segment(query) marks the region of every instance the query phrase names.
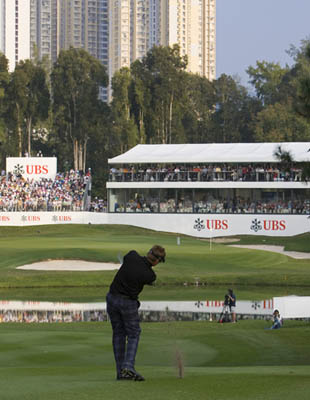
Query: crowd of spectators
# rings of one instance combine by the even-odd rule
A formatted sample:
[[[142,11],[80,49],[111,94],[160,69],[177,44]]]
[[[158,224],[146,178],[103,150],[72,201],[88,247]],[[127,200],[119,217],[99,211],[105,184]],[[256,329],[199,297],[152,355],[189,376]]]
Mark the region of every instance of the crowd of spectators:
[[[80,211],[107,212],[107,201],[97,197],[93,198],[89,203],[84,202],[90,173],[85,174],[80,171],[76,171],[72,170],[62,173],[58,173],[54,179],[41,178],[40,180],[27,179],[16,175],[2,173],[0,177],[0,212],[31,211]],[[173,213],[239,213],[310,214],[310,199],[288,200],[279,200],[274,197],[266,199],[255,200],[238,196],[234,198],[216,198],[209,196],[200,200],[166,198],[160,200],[151,198],[145,199],[139,197],[124,204],[115,203],[114,212]],[[301,170],[293,167],[290,172],[280,171],[278,166],[255,166],[251,165],[235,167],[224,164],[220,167],[216,166],[202,167],[157,167],[133,170],[111,168],[110,180],[123,181],[140,180],[144,181],[207,180],[234,180],[233,175],[237,174],[236,180],[250,181],[255,180],[270,180],[301,181]]]
[[[112,167],[110,170],[109,180],[122,182],[139,181],[205,181],[267,181],[301,181],[302,171],[296,166],[291,167],[289,171],[285,170],[281,165],[275,164],[249,164],[245,165],[227,164],[223,164],[215,165],[214,164],[199,166],[180,166],[176,165],[164,166],[134,166],[118,168]]]
[[[290,200],[286,201],[280,200],[256,200],[246,199],[239,196],[232,199],[213,198],[192,202],[190,199],[177,201],[173,198],[158,202],[154,199],[145,202],[143,199],[135,200],[130,200],[125,207],[116,203],[115,212],[122,212],[131,213],[135,212],[152,213],[205,213],[238,214],[247,214],[245,213],[258,214],[310,214],[310,199],[298,200]]]
[[[107,212],[107,201],[97,197],[94,197],[94,199],[92,199],[90,203],[89,210],[91,212]]]
[[[104,321],[107,319],[105,311],[38,311],[30,311],[8,310],[2,310],[0,313],[0,323],[14,322],[25,323],[60,323],[81,322]]]
[[[0,182],[0,211],[4,212],[25,211],[83,211],[84,206],[83,201],[85,190],[89,177],[80,171],[76,171],[72,170],[62,173],[57,173],[55,179],[40,178],[40,180],[26,179],[21,176],[10,174],[8,176],[2,175]]]

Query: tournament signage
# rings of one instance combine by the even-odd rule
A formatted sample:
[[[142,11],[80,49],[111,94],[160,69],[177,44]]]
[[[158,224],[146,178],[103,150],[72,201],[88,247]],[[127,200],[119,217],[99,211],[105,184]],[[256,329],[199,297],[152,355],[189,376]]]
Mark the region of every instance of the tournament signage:
[[[276,232],[281,231],[287,231],[287,223],[286,216],[281,217],[277,216],[270,218],[270,216],[262,217],[258,218],[255,214],[253,217],[249,216],[245,218],[239,215],[239,220],[236,224],[236,217],[229,215],[224,218],[215,218],[209,217],[205,219],[199,216],[194,222],[193,229],[199,232],[205,230],[206,232],[215,231],[219,231],[223,233],[227,230],[230,234],[234,223],[235,223],[236,227],[241,221],[244,222],[244,231],[239,233],[244,233],[248,234],[255,233],[261,233],[265,234],[269,231]],[[305,215],[308,220],[309,216]],[[248,231],[245,230],[248,228]],[[246,227],[247,223],[248,227]]]
[[[266,215],[261,214],[251,215],[223,214],[191,215],[138,213],[108,213],[86,212],[0,212],[0,226],[23,226],[57,224],[107,224],[130,225],[155,230],[183,234],[201,238],[220,237],[238,235],[292,236],[304,233],[310,231],[310,215],[306,214],[293,215],[279,214]]]
[[[27,178],[36,180],[40,180],[42,178],[55,179],[57,171],[57,157],[11,157],[6,159],[6,171],[7,175],[10,173],[16,176],[21,176],[27,179]]]

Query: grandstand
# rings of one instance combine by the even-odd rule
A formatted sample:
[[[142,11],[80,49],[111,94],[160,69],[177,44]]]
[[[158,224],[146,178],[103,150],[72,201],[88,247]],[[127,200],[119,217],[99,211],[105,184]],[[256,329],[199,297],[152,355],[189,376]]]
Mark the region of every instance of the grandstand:
[[[310,185],[306,182],[302,182],[301,163],[310,161],[310,142],[298,143],[211,144],[143,145],[139,145],[127,152],[109,160],[110,175],[107,184],[108,202],[98,199],[91,199],[91,180],[90,171],[85,175],[78,171],[56,172],[55,158],[48,164],[49,160],[42,157],[32,158],[21,158],[14,161],[1,178],[0,185],[0,222],[2,226],[24,226],[46,224],[119,224],[136,226],[161,231],[172,232],[206,238],[244,234],[254,234],[276,236],[291,236],[310,231]],[[286,151],[290,152],[294,161],[289,167],[281,164],[274,154],[279,145]],[[24,176],[23,171],[30,175]],[[51,177],[46,177],[48,171]]]
[[[247,216],[249,229],[242,229],[244,233],[261,232],[271,230],[288,233],[289,217],[308,217],[310,213],[310,188],[307,182],[302,182],[301,162],[310,161],[310,142],[301,143],[264,143],[198,144],[146,145],[138,145],[127,152],[109,160],[110,173],[108,185],[108,213],[127,215],[127,214],[155,214],[158,221],[169,221],[173,226],[180,225],[191,216],[195,217],[196,230],[216,230],[229,231],[237,216]],[[280,163],[274,154],[279,146],[290,153],[294,161],[289,167]],[[300,231],[309,231],[309,220]]]
[[[55,212],[64,211],[83,211],[88,210],[90,201],[89,194],[89,188],[91,184],[90,170],[85,174],[81,171],[75,171],[72,169],[63,173],[57,172],[57,159],[54,157],[38,157],[34,158],[30,157],[13,157],[6,159],[6,171],[2,171],[0,179],[0,212],[47,212],[51,211]]]

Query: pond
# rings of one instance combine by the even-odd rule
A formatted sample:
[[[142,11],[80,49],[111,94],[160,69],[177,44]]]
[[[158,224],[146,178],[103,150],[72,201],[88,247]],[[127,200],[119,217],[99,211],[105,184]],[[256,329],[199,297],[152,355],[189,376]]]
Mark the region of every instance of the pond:
[[[78,288],[16,288],[0,290],[0,322],[72,322],[107,321],[105,297],[109,287],[93,288],[76,287]],[[180,320],[184,321],[203,320],[219,320],[220,316],[230,314],[229,308],[224,301],[229,288],[222,286],[173,286],[155,287],[146,287],[140,299],[141,303],[140,312],[141,320],[147,322]],[[237,298],[236,314],[238,319],[251,318],[259,318],[270,319],[277,302],[276,298],[295,295],[300,296],[309,296],[309,289],[301,287],[239,287],[233,288]]]

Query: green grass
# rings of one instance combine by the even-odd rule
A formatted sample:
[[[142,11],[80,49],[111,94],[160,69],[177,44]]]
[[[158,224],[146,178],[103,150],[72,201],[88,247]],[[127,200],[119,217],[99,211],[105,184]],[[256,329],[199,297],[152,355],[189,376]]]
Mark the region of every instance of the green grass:
[[[103,302],[110,287],[106,286],[104,287],[42,288],[8,288],[0,289],[0,300],[6,300],[35,301],[53,301],[76,302]],[[174,286],[145,286],[143,291],[140,296],[140,300],[145,301],[167,300],[168,301],[186,301],[209,300],[222,300],[227,292],[228,286]],[[252,287],[244,286],[234,286],[234,290],[237,294],[238,300],[263,300],[281,296],[294,295],[306,296],[309,295],[309,287],[290,287],[256,286]]]
[[[103,399],[118,400],[137,398],[148,400],[166,399],[179,400],[220,400],[224,399],[241,400],[309,399],[310,393],[310,344],[309,340],[310,324],[298,321],[288,321],[282,329],[277,331],[263,330],[270,323],[253,321],[241,321],[236,324],[223,324],[204,322],[142,323],[142,333],[137,360],[137,370],[146,376],[146,382],[123,382],[115,381],[114,365],[111,342],[111,328],[109,323],[35,324],[1,324],[0,329],[1,338],[0,347],[1,356],[0,364],[1,400],[27,399],[32,400],[72,399],[91,400]],[[184,378],[179,380],[175,354],[177,350],[182,354],[184,365]]]
[[[211,250],[208,243],[194,238],[181,236],[181,246],[177,246],[177,235],[124,226],[82,225],[57,225],[49,226],[15,228],[11,227],[1,228],[0,237],[0,289],[9,288],[19,288],[23,290],[27,288],[81,288],[81,292],[94,289],[94,297],[98,297],[99,293],[105,292],[114,276],[115,272],[111,271],[101,272],[49,272],[16,270],[17,266],[49,259],[80,259],[94,261],[118,263],[117,257],[119,253],[124,254],[134,248],[143,255],[155,243],[163,245],[167,251],[167,263],[156,266],[158,293],[158,298],[171,287],[171,294],[175,299],[179,287],[192,286],[198,279],[201,284],[210,287],[217,285],[240,287],[258,286],[263,287],[280,287],[284,292],[287,288],[310,287],[310,260],[297,260],[277,253],[235,248],[220,244],[213,244]],[[299,248],[310,251],[310,234],[298,237],[272,239],[274,243],[292,242],[294,249]],[[157,292],[149,290],[150,297]],[[254,238],[253,240],[271,240],[271,239]],[[250,237],[241,239],[249,242]]]
[[[0,366],[1,400],[115,400],[136,399],[155,400],[308,400],[310,396],[310,322],[287,321],[282,329],[275,331],[263,329],[271,323],[264,321],[250,320],[231,324],[200,322],[142,323],[143,331],[137,358],[137,370],[146,376],[146,382],[115,382],[114,362],[111,343],[111,328],[109,323],[33,324],[0,324]],[[0,299],[51,301],[103,301],[115,272],[40,272],[16,270],[17,266],[48,259],[78,259],[106,262],[117,262],[118,253],[124,254],[132,248],[143,254],[156,242],[167,249],[167,262],[156,267],[158,279],[156,287],[145,287],[140,300],[186,300],[221,299],[232,284],[239,299],[259,300],[289,294],[309,295],[310,281],[310,260],[297,260],[274,253],[233,248],[214,243],[211,250],[208,242],[185,236],[181,236],[181,245],[177,246],[177,235],[124,226],[54,225],[22,228],[0,228]],[[287,250],[310,251],[310,234],[292,238],[242,237],[240,244],[259,243],[284,245]],[[179,379],[176,364],[176,351],[181,352],[185,368],[184,379]],[[203,286],[193,286],[198,277]]]
[[[300,235],[293,237],[278,237],[260,236],[250,235],[236,236],[241,241],[237,244],[247,245],[245,244],[270,245],[276,245],[283,246],[286,251],[310,252],[310,233],[305,234]]]

